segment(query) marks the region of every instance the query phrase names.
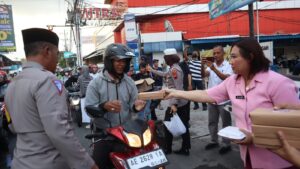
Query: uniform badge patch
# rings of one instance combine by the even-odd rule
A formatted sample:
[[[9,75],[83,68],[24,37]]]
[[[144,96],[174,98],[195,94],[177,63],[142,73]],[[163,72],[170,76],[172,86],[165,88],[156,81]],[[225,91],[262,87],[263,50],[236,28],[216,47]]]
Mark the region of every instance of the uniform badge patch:
[[[175,79],[177,79],[177,70],[176,69],[172,69],[171,73],[172,71],[172,77]]]
[[[60,94],[61,94],[63,89],[63,85],[60,80],[53,80],[53,82],[55,85],[59,93]]]

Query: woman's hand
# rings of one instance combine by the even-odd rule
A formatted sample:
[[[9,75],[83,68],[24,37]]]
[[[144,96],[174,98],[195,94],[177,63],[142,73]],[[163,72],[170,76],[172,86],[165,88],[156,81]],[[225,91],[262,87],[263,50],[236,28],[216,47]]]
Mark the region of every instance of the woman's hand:
[[[253,143],[253,134],[250,132],[246,130],[242,129],[239,130],[244,133],[246,136],[244,139],[240,140],[233,140],[231,141],[237,144],[244,145],[249,145]]]
[[[138,111],[140,111],[145,107],[146,103],[145,101],[141,100],[136,100],[134,104],[135,105],[135,109]]]
[[[270,150],[272,151],[288,161],[294,164],[295,166],[300,167],[300,150],[297,149],[289,144],[283,132],[279,131],[278,132],[278,137],[281,143],[282,147],[281,147],[278,149],[274,149]]]

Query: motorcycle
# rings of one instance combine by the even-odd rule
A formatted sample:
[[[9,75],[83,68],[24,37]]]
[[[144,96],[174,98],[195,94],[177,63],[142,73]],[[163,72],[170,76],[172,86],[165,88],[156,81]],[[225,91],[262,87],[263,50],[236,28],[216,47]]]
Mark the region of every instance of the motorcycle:
[[[81,127],[82,125],[82,119],[81,104],[80,99],[81,101],[80,95],[79,88],[77,83],[71,83],[73,84],[67,87],[66,88],[68,92],[68,100],[69,106],[73,121],[77,124],[78,127]]]
[[[138,169],[142,168],[149,169],[164,169],[169,162],[165,154],[156,141],[155,136],[155,123],[151,120],[147,122],[139,119],[134,120],[130,120],[123,124],[118,126],[112,127],[110,121],[103,116],[100,112],[99,107],[87,106],[86,110],[91,117],[96,118],[103,118],[111,126],[105,130],[99,133],[94,133],[84,136],[88,139],[92,139],[92,145],[98,142],[109,138],[115,142],[114,150],[110,154],[110,159],[115,169]]]
[[[80,93],[78,92],[74,92],[72,93],[68,93],[69,99],[70,110],[74,121],[78,126],[79,127],[83,126],[82,125],[82,115],[80,101]]]

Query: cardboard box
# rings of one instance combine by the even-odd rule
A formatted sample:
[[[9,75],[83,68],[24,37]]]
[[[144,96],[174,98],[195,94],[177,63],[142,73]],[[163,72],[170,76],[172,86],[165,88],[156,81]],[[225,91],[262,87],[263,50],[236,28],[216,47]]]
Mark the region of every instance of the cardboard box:
[[[259,108],[261,109],[257,109],[250,113],[250,117],[252,121],[253,124],[258,125],[272,126],[287,127],[291,127],[300,128],[300,110],[291,110],[285,109],[279,110],[267,109],[263,109]]]
[[[150,100],[163,99],[165,95],[165,92],[163,91],[157,91],[153,92],[143,92],[138,94],[138,99],[145,100]]]
[[[261,137],[268,138],[277,139],[277,131],[281,131],[285,134],[287,139],[295,140],[299,140],[300,142],[300,128],[292,128],[286,127],[268,126],[256,125],[252,125],[252,130],[256,138],[257,137]]]
[[[279,139],[273,139],[257,137],[253,140],[254,142],[254,144],[258,147],[266,148],[271,149],[277,149],[281,147],[281,144]],[[289,144],[299,149],[300,149],[300,141],[288,140]]]
[[[148,91],[152,89],[153,87],[152,85],[155,81],[154,80],[150,78],[145,78],[147,79],[142,79],[135,81],[136,86],[137,86],[139,94],[141,92],[143,92]]]
[[[284,109],[284,110],[262,109],[257,109],[250,113],[250,117],[252,121],[252,131],[254,136],[253,140],[256,145],[260,147],[269,148],[277,148],[281,146],[280,140],[279,140],[277,135],[277,131],[283,131],[289,143],[297,148],[300,148],[300,110],[288,110]]]

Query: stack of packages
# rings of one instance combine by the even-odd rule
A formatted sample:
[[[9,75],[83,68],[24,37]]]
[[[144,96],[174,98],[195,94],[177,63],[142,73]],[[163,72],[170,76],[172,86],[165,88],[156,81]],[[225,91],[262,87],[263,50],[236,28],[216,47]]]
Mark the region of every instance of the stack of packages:
[[[257,109],[249,114],[252,121],[252,131],[254,135],[254,144],[260,147],[269,148],[273,149],[281,146],[280,142],[277,135],[277,131],[281,131],[285,134],[288,141],[291,145],[295,147],[300,149],[300,110],[290,110],[284,109],[280,110],[264,109]]]

